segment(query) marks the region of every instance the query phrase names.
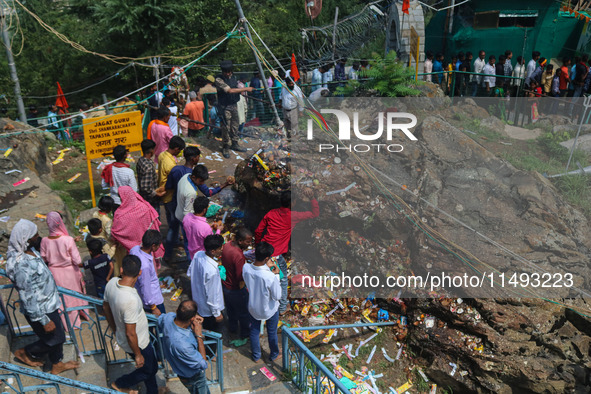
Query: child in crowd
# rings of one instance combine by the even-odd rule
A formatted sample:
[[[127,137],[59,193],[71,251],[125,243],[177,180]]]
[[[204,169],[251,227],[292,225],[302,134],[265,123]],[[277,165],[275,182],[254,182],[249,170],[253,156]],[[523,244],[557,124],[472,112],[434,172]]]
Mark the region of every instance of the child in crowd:
[[[88,221],[87,226],[89,231],[89,235],[85,238],[87,242],[92,239],[97,239],[101,242],[103,246],[102,251],[107,254],[111,259],[115,253],[116,247],[106,236],[103,231],[102,223],[98,218],[93,218]]]
[[[102,228],[106,239],[109,239],[111,235],[111,230],[112,220],[109,214],[111,214],[113,210],[115,204],[113,199],[110,195],[106,195],[101,197],[98,203],[98,211],[93,214],[93,218],[99,219],[102,223]]]
[[[93,276],[94,282],[98,298],[103,298],[106,284],[111,278],[113,274],[113,264],[109,256],[102,251],[103,245],[100,239],[95,238],[91,238],[86,242],[91,258],[83,263],[83,267],[90,270]]]

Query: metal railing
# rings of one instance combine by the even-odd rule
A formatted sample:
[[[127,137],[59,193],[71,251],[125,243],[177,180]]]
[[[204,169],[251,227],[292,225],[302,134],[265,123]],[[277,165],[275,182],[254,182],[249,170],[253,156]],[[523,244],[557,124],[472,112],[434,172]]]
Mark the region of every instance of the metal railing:
[[[47,389],[54,390],[59,394],[61,394],[60,385],[75,388],[86,392],[102,394],[115,394],[120,392],[114,390],[67,378],[12,364],[0,361],[0,370],[7,371],[7,373],[0,373],[0,383],[2,383],[8,388],[18,394],[28,393],[32,392],[39,393],[47,393]],[[24,386],[21,379],[21,375],[27,376],[48,382],[31,386]]]
[[[304,327],[296,327],[290,328],[282,325],[282,347],[283,369],[286,374],[293,382],[296,387],[303,392],[315,394],[326,393],[334,394],[339,393],[350,393],[350,391],[308,348],[296,335],[294,332],[301,331],[313,331],[321,329],[325,330],[341,328],[354,328],[388,326],[394,325],[396,322],[383,322],[379,323],[366,323]]]
[[[69,296],[87,302],[87,305],[66,308],[60,309],[60,313],[65,319],[68,332],[66,344],[73,344],[79,357],[96,354],[105,354],[107,364],[120,364],[134,361],[126,353],[119,349],[114,334],[106,322],[106,318],[99,313],[103,303],[102,299],[80,293],[58,286],[58,291],[62,301],[62,305],[66,305],[64,296]],[[223,392],[224,385],[222,334],[210,331],[203,330],[204,342],[208,354],[214,354],[215,358],[208,356],[207,361],[209,365],[207,377],[209,385],[219,384]],[[8,298],[4,301],[0,295],[0,301],[6,313],[6,318],[12,335],[16,337],[34,335],[33,331],[28,324],[21,325],[24,319],[19,319],[18,307],[20,303],[17,292],[13,284],[0,285],[0,290],[9,290]],[[151,314],[147,315],[151,341],[158,355],[159,369],[162,369],[166,378],[174,378],[176,375],[165,360],[162,344],[162,334],[159,329],[157,317]],[[87,320],[77,318],[75,322],[71,322],[68,312],[84,310]],[[0,269],[0,277],[7,278],[5,270]]]

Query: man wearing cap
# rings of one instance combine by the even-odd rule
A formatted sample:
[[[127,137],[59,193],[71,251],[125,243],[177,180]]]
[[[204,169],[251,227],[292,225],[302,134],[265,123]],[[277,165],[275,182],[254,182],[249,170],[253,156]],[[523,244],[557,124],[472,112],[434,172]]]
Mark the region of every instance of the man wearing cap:
[[[212,85],[215,83],[215,79],[213,75],[209,75],[205,77],[203,82],[204,84],[199,90],[198,94],[200,95],[202,100],[204,100],[204,95],[207,94],[213,93],[213,94],[217,93],[217,89]]]
[[[103,187],[110,187],[110,196],[113,198],[115,205],[116,210],[122,202],[118,194],[119,187],[124,186],[130,186],[136,193],[138,189],[136,178],[134,173],[129,164],[125,163],[126,159],[128,156],[128,151],[126,147],[122,145],[117,145],[113,150],[113,155],[115,159],[115,162],[108,165],[104,168],[101,174]]]
[[[240,99],[240,93],[245,92],[252,92],[254,88],[250,87],[238,88],[238,81],[233,75],[233,66],[232,61],[225,60],[220,63],[222,73],[215,78],[215,83],[218,93],[218,103],[221,111],[222,119],[222,153],[225,158],[230,158],[229,149],[239,152],[245,152],[246,150],[238,145],[238,137],[239,117],[237,108],[237,104]]]
[[[190,90],[189,95],[190,102],[186,105],[182,114],[188,117],[193,121],[204,122],[204,105],[203,101],[199,100],[196,93]],[[204,125],[197,123],[189,122],[188,128],[189,136],[195,137],[200,130],[203,129]]]

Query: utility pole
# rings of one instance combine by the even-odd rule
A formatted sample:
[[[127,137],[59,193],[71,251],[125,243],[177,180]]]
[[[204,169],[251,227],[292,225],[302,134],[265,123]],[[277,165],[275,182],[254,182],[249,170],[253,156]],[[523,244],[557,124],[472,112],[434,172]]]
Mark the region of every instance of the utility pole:
[[[14,91],[16,99],[20,121],[25,124],[27,124],[27,119],[21,93],[20,85],[14,60],[12,53],[10,40],[7,28],[6,18],[14,11],[8,6],[5,0],[0,0],[0,20],[2,32],[2,37],[5,48],[12,81],[14,82]]]
[[[253,49],[253,55],[259,72],[261,76],[261,81],[266,92],[272,108],[276,124],[280,126],[281,122],[278,114],[273,95],[268,85],[263,68],[254,48]],[[246,33],[249,39],[253,42],[252,38],[247,21],[245,17],[239,0],[235,0],[236,7],[237,9],[240,22],[242,22]]]

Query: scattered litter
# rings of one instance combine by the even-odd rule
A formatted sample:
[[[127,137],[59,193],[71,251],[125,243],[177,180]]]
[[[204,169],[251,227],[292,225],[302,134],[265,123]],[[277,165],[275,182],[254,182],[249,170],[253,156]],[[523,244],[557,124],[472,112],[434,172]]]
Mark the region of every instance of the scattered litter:
[[[208,172],[208,174],[212,174],[217,172],[217,170],[212,170]]]
[[[401,394],[405,392],[411,387],[412,387],[412,383],[409,381],[406,382],[406,383],[396,389],[396,392],[399,394]]]
[[[183,289],[181,288],[179,288],[174,294],[171,298],[171,301],[178,301],[179,298],[182,293]]]
[[[504,145],[511,146],[512,146],[512,143],[509,143],[500,141],[499,143]]]
[[[370,363],[375,353],[377,346],[378,345],[374,345],[374,347],[373,347],[371,352],[370,353],[366,362],[368,364]]]
[[[85,359],[83,354],[81,353],[83,352],[78,352],[78,355],[80,360],[84,365],[85,363]]]
[[[397,353],[396,360],[399,360],[402,354],[403,348],[403,346],[401,346],[398,351]]]
[[[23,179],[14,183],[13,184],[14,187],[16,187],[25,183],[31,179],[28,177],[27,177]]]
[[[0,218],[0,222],[8,222],[9,219],[10,221],[10,216],[3,216],[1,217]]]
[[[270,381],[274,381],[277,379],[266,367],[262,367],[260,370]]]
[[[464,131],[471,134],[476,135],[478,134],[474,132],[466,129],[462,130]]]
[[[13,150],[13,148],[10,148],[4,153],[4,157],[8,157],[11,153]]]
[[[234,349],[230,349],[232,348],[224,350],[223,349],[223,354],[224,354],[234,351]]]
[[[385,348],[382,347],[382,350],[381,348],[384,358],[390,362],[394,362],[395,360],[390,357],[387,353],[385,349]]]
[[[79,177],[81,176],[81,173],[78,173],[76,174],[67,180],[67,182],[71,184],[73,182]]]
[[[7,208],[0,210],[0,214],[1,214],[8,211],[8,208]]]
[[[41,214],[37,213],[35,216],[35,218],[42,220],[46,220],[46,215]]]
[[[429,394],[436,394],[437,390],[437,384],[434,383],[433,385],[432,383]]]
[[[345,193],[355,186],[356,185],[356,181],[351,184],[343,189],[326,192],[326,195],[331,195],[336,194]]]
[[[425,373],[423,372],[422,368],[418,368],[418,372],[425,382],[429,382],[429,380]]]
[[[204,158],[207,160],[213,160],[211,156],[205,156]]]
[[[254,155],[253,155],[261,165],[265,171],[269,171],[269,168],[264,162],[259,155],[255,153]]]
[[[458,367],[457,364],[449,362],[451,363],[448,364],[452,367],[452,371],[450,372],[450,376],[454,376],[456,372]]]
[[[13,170],[6,171],[5,174],[7,175],[13,173],[19,173],[23,172],[17,169],[13,169]]]

